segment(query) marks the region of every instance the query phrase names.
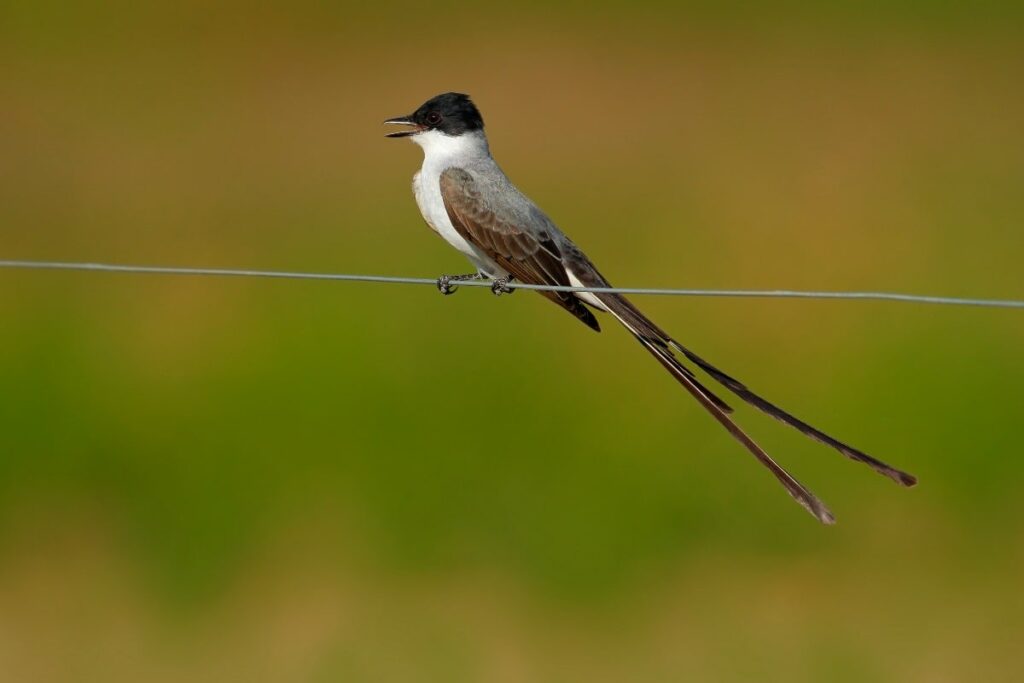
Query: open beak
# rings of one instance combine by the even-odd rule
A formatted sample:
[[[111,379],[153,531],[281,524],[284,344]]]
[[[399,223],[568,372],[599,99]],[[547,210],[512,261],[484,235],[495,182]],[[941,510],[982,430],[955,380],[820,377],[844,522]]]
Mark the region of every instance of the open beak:
[[[399,131],[386,134],[386,137],[397,138],[411,136],[421,132],[425,128],[415,123],[411,116],[402,116],[389,119],[383,122],[386,126],[391,124],[412,126],[412,129]]]

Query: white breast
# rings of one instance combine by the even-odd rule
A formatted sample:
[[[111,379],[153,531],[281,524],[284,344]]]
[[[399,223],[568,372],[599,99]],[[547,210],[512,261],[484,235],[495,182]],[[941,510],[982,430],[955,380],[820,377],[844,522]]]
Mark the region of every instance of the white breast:
[[[454,137],[435,131],[429,131],[412,137],[413,141],[423,147],[425,153],[423,166],[413,179],[413,190],[417,204],[427,224],[450,244],[466,256],[478,270],[489,276],[501,277],[507,274],[503,269],[462,237],[452,225],[440,191],[440,174],[449,168],[460,166],[462,162],[480,154],[489,154],[485,137],[470,134]]]
[[[465,240],[456,230],[450,220],[440,190],[440,173],[446,169],[428,168],[425,164],[423,169],[413,177],[413,190],[417,204],[427,224],[450,244],[471,259],[477,256],[477,250]]]

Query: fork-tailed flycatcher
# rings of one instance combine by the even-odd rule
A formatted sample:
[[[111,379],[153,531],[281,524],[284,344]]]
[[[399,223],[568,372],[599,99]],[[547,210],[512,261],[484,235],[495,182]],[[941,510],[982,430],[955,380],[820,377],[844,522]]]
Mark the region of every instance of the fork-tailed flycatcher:
[[[454,291],[453,281],[484,278],[495,280],[491,290],[498,294],[509,290],[508,283],[513,280],[529,284],[605,288],[612,287],[582,251],[556,227],[550,218],[511,183],[490,154],[481,114],[466,94],[447,93],[431,98],[410,115],[389,119],[384,123],[410,126],[387,137],[407,137],[424,149],[424,163],[412,181],[415,199],[427,225],[472,261],[476,274],[439,277],[438,287],[445,295]],[[721,371],[676,341],[619,293],[539,291],[541,295],[559,305],[597,332],[600,328],[592,309],[612,314],[701,405],[774,474],[792,497],[823,523],[832,524],[835,519],[825,504],[780,466],[730,418],[731,408],[702,384],[677,355],[689,360],[721,385],[751,405],[850,458],[866,464],[904,486],[913,486],[917,479],[831,437],[757,395],[739,381]]]

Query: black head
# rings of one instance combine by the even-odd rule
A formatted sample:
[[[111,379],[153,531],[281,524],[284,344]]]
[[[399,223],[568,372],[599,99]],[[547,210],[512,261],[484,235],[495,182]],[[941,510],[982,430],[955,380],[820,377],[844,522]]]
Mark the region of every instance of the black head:
[[[477,108],[466,94],[450,92],[433,97],[422,105],[411,115],[388,119],[384,124],[394,124],[411,125],[414,129],[387,134],[387,137],[404,137],[416,135],[431,130],[436,130],[450,136],[456,136],[483,129],[484,125],[483,120]]]

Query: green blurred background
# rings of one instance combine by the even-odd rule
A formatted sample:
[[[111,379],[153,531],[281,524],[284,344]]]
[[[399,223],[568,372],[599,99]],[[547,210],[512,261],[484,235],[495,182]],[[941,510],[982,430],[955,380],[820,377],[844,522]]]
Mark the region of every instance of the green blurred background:
[[[1018,680],[1024,669],[1024,458],[1021,451],[1024,319],[1020,312],[875,303],[649,298],[638,303],[683,341],[807,420],[921,477],[910,492],[747,409],[738,419],[834,509],[840,524],[820,528],[613,323],[599,336],[531,293],[498,299],[472,288],[448,299],[425,287],[0,271],[0,285],[0,670],[7,681],[666,681],[670,680],[905,681]],[[0,7],[0,257],[436,276],[465,269],[461,258],[421,224],[408,186],[421,154],[412,144],[383,139],[381,122],[446,89],[471,92],[485,115],[493,149],[510,176],[557,220],[618,285],[891,290],[969,296],[1024,297],[1024,51],[1019,7],[952,3],[721,4],[535,3],[501,8],[450,3],[94,3],[5,1]]]

